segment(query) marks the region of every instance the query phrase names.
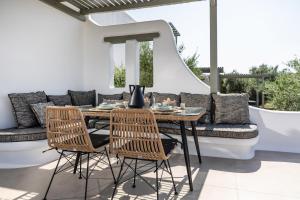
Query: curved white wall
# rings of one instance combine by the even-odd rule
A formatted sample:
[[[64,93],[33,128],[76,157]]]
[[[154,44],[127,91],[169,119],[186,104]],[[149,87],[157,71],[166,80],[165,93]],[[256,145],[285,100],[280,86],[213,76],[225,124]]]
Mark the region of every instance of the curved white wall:
[[[253,107],[249,106],[250,114],[250,120],[258,125],[259,133],[260,136],[259,141],[256,147],[257,150],[280,151],[283,152],[289,152],[300,153],[300,112],[292,112],[276,111],[272,111]]]
[[[156,32],[160,32],[160,37],[154,39],[154,45],[153,49],[154,53],[154,84],[153,88],[148,88],[147,91],[153,91],[177,93],[177,94],[183,91],[187,92],[209,94],[209,86],[208,86],[197,78],[193,74],[187,67],[178,53],[172,32],[167,22],[160,20],[158,21],[153,21],[125,24],[101,27],[91,23],[86,23],[84,31],[84,83],[85,89],[89,89],[96,88],[99,93],[115,93],[124,91],[124,88],[113,88],[109,87],[111,78],[111,67],[113,62],[111,58],[112,49],[110,44],[104,42],[104,37],[111,36],[138,34]],[[127,80],[129,84],[135,81],[133,80]]]
[[[65,94],[68,89],[83,89],[82,64],[82,35],[83,23],[78,20],[59,11],[37,0],[1,0],[0,3],[0,128],[4,128],[13,127],[15,124],[10,103],[7,94],[17,92],[25,92],[43,90],[49,94]]]

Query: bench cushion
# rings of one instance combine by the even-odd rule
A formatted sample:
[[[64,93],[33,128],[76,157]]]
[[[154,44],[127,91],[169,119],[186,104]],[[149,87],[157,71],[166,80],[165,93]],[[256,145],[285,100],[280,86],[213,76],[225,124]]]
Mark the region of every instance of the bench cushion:
[[[4,129],[0,130],[0,142],[12,142],[31,141],[42,140],[47,139],[46,129],[39,127],[33,127],[35,128],[31,128],[19,129],[18,128]]]
[[[231,138],[238,139],[249,139],[254,138],[258,136],[258,130],[257,125],[253,124],[200,124],[196,126],[196,128],[198,136],[209,137]],[[172,124],[164,123],[160,123],[158,124],[160,132],[166,133],[179,134],[180,134],[180,130],[179,126]],[[187,135],[191,135],[191,131],[186,131]],[[190,126],[185,127],[189,130],[191,130]]]

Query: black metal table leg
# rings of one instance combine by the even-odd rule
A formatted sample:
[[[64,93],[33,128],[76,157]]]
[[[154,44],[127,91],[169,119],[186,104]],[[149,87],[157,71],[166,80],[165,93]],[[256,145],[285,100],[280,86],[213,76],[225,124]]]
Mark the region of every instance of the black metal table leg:
[[[191,121],[192,132],[192,136],[193,134],[196,149],[200,165],[202,162],[200,150],[198,138],[196,130],[195,123],[194,121]]]
[[[185,131],[185,126],[184,121],[180,121],[180,125],[182,141],[183,145],[184,155],[186,166],[187,173],[190,187],[190,191],[193,191],[193,184],[192,180],[191,171],[189,155],[188,145],[187,141],[187,137]]]

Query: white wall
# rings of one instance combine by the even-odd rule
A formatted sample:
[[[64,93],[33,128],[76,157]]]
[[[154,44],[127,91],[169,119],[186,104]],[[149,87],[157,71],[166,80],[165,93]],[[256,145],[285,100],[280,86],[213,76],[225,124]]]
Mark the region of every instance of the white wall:
[[[1,0],[0,3],[0,128],[7,128],[15,125],[11,109],[12,110],[7,94],[17,92],[28,92],[32,91],[43,90],[48,94],[65,94],[68,89],[83,89],[82,64],[82,33],[83,23],[37,0]]]
[[[158,21],[152,21],[100,27],[92,23],[86,23],[84,30],[84,83],[85,89],[89,89],[96,88],[99,93],[116,93],[124,91],[124,89],[111,88],[109,85],[111,78],[111,69],[112,65],[111,52],[112,45],[103,41],[104,37],[109,36],[114,36],[158,32],[160,33],[160,37],[154,39],[153,52],[154,50],[154,84],[153,88],[149,88],[145,91],[153,91],[179,93],[182,91],[196,93],[209,93],[209,87],[192,74],[193,73],[188,69],[178,53],[172,32],[167,22],[160,20]],[[135,80],[127,80],[129,84]],[[126,86],[125,90],[129,90]]]
[[[252,107],[250,106],[249,111],[250,109],[250,120],[258,125],[260,139],[256,147],[257,150],[263,150],[274,151],[289,152],[300,153],[300,112],[273,111]]]

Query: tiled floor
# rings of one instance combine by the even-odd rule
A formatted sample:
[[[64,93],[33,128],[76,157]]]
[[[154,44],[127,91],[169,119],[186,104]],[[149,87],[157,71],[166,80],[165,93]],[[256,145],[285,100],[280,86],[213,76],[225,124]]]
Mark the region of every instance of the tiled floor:
[[[162,183],[162,187],[160,191],[160,199],[186,199],[215,200],[293,200],[300,199],[300,154],[268,152],[258,151],[253,159],[244,161],[240,160],[225,159],[206,157],[203,158],[203,164],[199,165],[196,157],[191,156],[194,185],[194,192],[189,192],[183,156],[178,154],[173,156],[171,160],[172,169],[179,192],[178,196],[173,195],[171,179],[167,176]],[[42,198],[56,163],[51,163],[43,166],[22,169],[4,170],[0,170],[0,200],[10,200],[14,199],[27,200],[43,199]],[[73,200],[78,199],[82,199],[84,190],[84,179],[80,180],[69,170],[58,175],[54,180],[52,187],[48,196],[48,200],[57,199]],[[93,175],[89,183],[88,195],[90,199],[110,199],[114,185],[113,184],[110,171],[107,168],[103,170],[96,170]],[[156,199],[156,193],[147,185],[138,178],[136,189],[131,188],[132,180],[119,185],[115,199],[125,200],[134,199]],[[153,171],[145,175],[146,179],[154,184],[155,182]],[[115,172],[118,173],[118,167],[115,167]]]

